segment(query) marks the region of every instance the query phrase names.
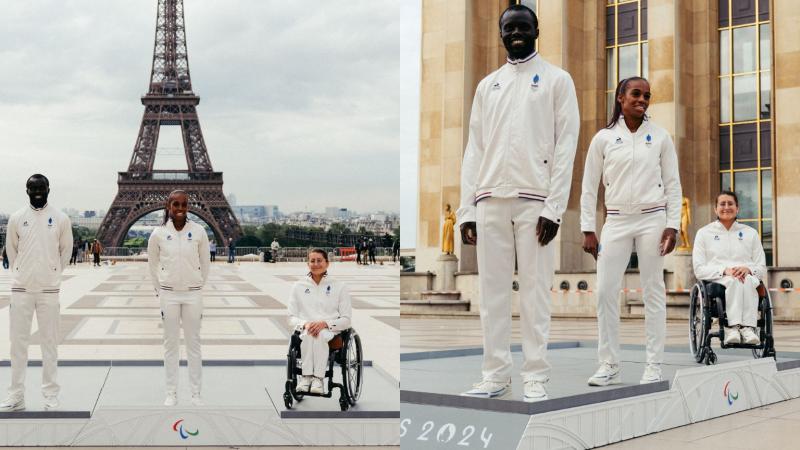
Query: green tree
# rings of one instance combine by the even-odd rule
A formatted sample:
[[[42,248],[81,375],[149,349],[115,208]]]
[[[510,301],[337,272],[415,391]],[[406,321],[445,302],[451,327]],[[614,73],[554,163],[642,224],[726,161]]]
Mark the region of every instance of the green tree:
[[[342,223],[337,222],[332,224],[331,224],[329,228],[329,233],[334,234],[352,234],[352,232],[346,225]]]
[[[148,239],[144,237],[135,237],[130,239],[124,240],[123,247],[135,248],[136,247],[147,247]]]

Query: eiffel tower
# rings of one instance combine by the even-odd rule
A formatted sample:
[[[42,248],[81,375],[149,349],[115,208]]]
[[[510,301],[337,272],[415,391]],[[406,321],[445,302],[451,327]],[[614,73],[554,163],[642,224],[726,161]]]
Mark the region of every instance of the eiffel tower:
[[[169,192],[180,188],[188,193],[189,210],[208,224],[221,246],[227,243],[229,238],[236,240],[241,234],[241,229],[223,193],[223,174],[213,170],[203,137],[196,109],[200,99],[193,91],[190,77],[182,0],[158,0],[155,41],[149,89],[141,99],[145,109],[127,172],[118,172],[118,192],[97,233],[97,238],[106,246],[122,246],[130,227],[144,215],[164,209]],[[188,170],[153,170],[160,126],[180,126]]]

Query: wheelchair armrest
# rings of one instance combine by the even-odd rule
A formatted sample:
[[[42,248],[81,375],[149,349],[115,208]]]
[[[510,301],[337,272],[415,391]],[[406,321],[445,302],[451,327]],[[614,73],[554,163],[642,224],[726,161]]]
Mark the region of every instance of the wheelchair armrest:
[[[766,297],[767,295],[767,290],[765,286],[762,281],[756,289],[758,294],[760,298]]]

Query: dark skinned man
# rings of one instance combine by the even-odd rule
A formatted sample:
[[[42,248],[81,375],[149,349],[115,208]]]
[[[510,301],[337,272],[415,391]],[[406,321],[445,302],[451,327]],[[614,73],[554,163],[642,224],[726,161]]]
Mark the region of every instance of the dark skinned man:
[[[554,273],[555,245],[552,241],[556,235],[567,205],[579,127],[579,114],[573,81],[567,72],[545,61],[535,52],[535,42],[539,34],[537,17],[532,10],[520,5],[513,5],[500,16],[500,37],[507,51],[507,63],[480,82],[475,93],[469,127],[469,135],[461,173],[461,203],[457,213],[463,244],[477,245],[481,318],[484,337],[484,355],[481,381],[461,395],[488,398],[503,395],[508,391],[513,366],[510,350],[512,285],[515,256],[518,263],[520,309],[524,362],[521,372],[524,383],[523,401],[547,400],[545,385],[549,378],[550,367],[546,360],[546,350],[550,321],[550,290]]]

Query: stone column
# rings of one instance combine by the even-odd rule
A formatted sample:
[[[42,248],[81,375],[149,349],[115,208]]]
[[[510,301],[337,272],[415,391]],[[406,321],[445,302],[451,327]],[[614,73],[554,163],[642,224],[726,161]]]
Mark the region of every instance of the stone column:
[[[800,266],[800,231],[795,214],[800,208],[800,186],[797,182],[800,177],[800,150],[797,145],[797,139],[800,134],[800,61],[800,10],[796,1],[788,0],[774,0],[772,13],[773,71],[774,150],[773,169],[775,181],[775,189],[773,197],[776,202],[775,215],[775,266]]]

